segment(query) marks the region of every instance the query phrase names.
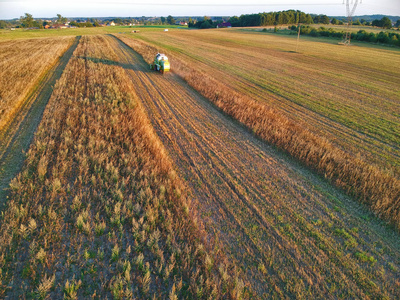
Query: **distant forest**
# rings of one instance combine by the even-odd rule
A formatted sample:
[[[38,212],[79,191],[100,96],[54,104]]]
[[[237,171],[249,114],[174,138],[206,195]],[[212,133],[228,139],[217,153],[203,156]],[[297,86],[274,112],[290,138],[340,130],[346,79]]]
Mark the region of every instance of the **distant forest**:
[[[400,46],[400,34],[393,32],[384,32],[382,31],[378,33],[370,32],[364,30],[360,30],[357,32],[351,32],[351,40],[363,41],[366,42],[382,44],[397,46]],[[330,37],[339,39],[344,37],[345,31],[338,31],[332,28],[326,28],[322,27],[318,28],[302,25],[300,28],[300,34],[315,37]],[[298,30],[298,26],[293,25],[288,27],[291,29],[293,34],[297,34]]]
[[[330,19],[325,15],[321,15],[312,17],[311,15],[297,10],[287,10],[289,11],[272,12],[266,13],[250,14],[242,15],[239,17],[236,16],[230,17],[228,22],[224,22],[219,20],[213,22],[211,18],[204,18],[204,20],[194,21],[189,22],[189,27],[200,28],[204,29],[207,28],[214,28],[221,24],[225,25],[229,22],[229,26],[236,27],[259,26],[266,26],[286,24],[298,24],[296,23],[310,24],[315,23],[314,18],[318,18],[317,23],[329,24]]]
[[[313,17],[309,14],[299,11],[291,10],[286,11],[274,12],[244,15],[231,17],[229,20],[233,27],[259,26],[266,26],[286,24],[298,24],[296,23],[310,24],[314,23]],[[329,23],[329,18],[325,15],[320,16],[315,16],[319,19],[322,17],[324,21]]]
[[[188,26],[194,28],[207,29],[205,28],[228,27],[270,26],[284,25],[291,24],[296,24],[300,23],[305,25],[312,24],[325,24],[344,25],[344,17],[331,18],[326,15],[319,15],[307,14],[298,10],[288,10],[285,11],[251,14],[230,17],[227,22],[222,19],[218,19],[205,17],[203,20],[190,20]],[[362,25],[380,27],[389,29],[393,27],[392,23],[397,17],[391,17],[392,19],[385,16],[380,19],[362,18],[361,20],[358,18],[354,18],[353,25]],[[400,18],[399,16],[394,27],[399,27]],[[378,17],[382,15],[374,15]]]

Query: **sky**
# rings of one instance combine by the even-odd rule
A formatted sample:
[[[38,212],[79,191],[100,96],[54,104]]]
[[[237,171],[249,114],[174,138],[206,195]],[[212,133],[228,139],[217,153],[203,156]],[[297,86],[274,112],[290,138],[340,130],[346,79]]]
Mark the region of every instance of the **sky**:
[[[347,0],[245,0],[194,0],[190,1],[178,0],[119,0],[115,1],[99,0],[83,0],[53,1],[49,0],[39,1],[33,0],[29,1],[17,0],[12,1],[0,0],[0,19],[7,19],[18,18],[26,13],[30,13],[36,18],[47,18],[54,17],[58,14],[68,17],[117,17],[158,16],[229,16],[254,13],[286,10],[291,9],[300,10],[307,13],[324,14],[331,16],[346,16],[346,5],[342,4]],[[395,16],[400,16],[400,0],[364,0],[356,6],[355,15],[360,15],[383,14]]]

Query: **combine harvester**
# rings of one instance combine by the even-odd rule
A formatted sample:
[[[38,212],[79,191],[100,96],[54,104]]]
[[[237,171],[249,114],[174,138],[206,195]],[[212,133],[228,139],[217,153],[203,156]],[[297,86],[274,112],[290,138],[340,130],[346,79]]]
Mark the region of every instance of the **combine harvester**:
[[[167,73],[170,69],[170,65],[168,59],[168,57],[163,54],[159,53],[155,56],[154,63],[152,64],[150,64],[150,69],[160,71],[163,75],[166,71]]]

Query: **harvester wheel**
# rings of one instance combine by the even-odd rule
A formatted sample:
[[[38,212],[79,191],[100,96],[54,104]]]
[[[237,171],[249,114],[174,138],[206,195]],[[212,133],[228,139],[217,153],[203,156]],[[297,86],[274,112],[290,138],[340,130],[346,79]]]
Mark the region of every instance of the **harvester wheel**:
[[[164,69],[161,69],[160,73],[161,71],[161,74],[164,74]]]

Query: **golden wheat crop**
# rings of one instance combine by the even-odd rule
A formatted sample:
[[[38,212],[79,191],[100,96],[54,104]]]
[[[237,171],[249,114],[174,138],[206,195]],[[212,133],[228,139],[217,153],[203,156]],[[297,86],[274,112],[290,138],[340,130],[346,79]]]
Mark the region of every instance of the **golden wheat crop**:
[[[21,108],[28,93],[34,89],[47,71],[56,63],[58,58],[64,53],[73,40],[73,37],[59,37],[53,38],[34,39],[13,41],[5,41],[0,43],[0,130],[2,130],[12,119],[17,111]]]

